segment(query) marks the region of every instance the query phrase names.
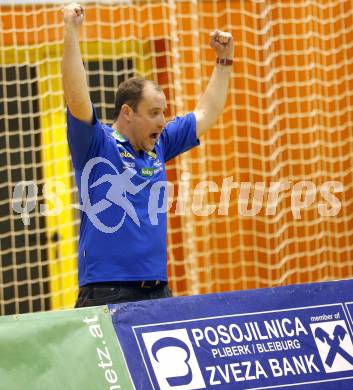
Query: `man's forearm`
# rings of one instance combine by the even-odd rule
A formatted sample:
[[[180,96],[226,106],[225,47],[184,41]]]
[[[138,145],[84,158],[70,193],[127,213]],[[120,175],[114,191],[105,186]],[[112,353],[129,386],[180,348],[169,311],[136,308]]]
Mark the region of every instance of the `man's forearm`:
[[[64,29],[64,50],[62,64],[63,85],[64,89],[65,98],[72,114],[79,119],[88,123],[91,123],[92,119],[92,110],[86,78],[86,73],[83,65],[79,43],[79,31],[77,26],[66,23]]]
[[[234,54],[234,41],[231,33],[216,30],[210,34],[210,46],[214,50],[217,57],[217,64],[213,72],[210,80],[204,93],[201,97],[194,111],[196,118],[196,129],[198,137],[212,127],[213,127],[224,108],[226,102],[229,85],[229,81],[231,73]],[[218,61],[222,61],[223,63],[218,63]]]
[[[218,118],[223,111],[226,101],[229,87],[229,83],[231,72],[231,66],[225,66],[217,64],[214,69],[210,80],[205,91],[199,100],[195,109],[195,114],[198,118],[197,131],[197,136],[202,135],[205,131],[214,126]]]

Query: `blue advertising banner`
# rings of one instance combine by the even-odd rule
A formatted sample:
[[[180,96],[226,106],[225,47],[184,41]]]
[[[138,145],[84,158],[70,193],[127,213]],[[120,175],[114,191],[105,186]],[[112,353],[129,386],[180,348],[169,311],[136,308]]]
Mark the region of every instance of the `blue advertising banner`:
[[[136,388],[141,390],[160,389],[165,390],[224,389],[268,389],[285,388],[308,389],[353,389],[353,344],[352,340],[353,296],[353,280],[320,283],[189,297],[184,297],[109,306],[115,329]]]

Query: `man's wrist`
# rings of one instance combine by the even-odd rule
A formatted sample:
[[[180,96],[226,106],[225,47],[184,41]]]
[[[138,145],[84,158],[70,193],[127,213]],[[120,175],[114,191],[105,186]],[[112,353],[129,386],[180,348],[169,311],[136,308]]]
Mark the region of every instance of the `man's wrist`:
[[[225,58],[223,58],[217,57],[216,61],[216,65],[217,64],[224,66],[232,66],[233,64],[233,59]]]
[[[64,32],[71,33],[73,33],[79,35],[80,31],[80,26],[70,23],[65,23],[64,26]]]

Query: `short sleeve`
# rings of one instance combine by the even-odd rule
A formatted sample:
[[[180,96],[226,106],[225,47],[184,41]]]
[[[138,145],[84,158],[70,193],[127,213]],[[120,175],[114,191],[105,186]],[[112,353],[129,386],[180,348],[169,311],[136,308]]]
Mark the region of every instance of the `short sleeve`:
[[[74,168],[78,170],[81,170],[87,161],[91,158],[97,156],[100,146],[104,139],[104,131],[102,125],[97,117],[96,111],[93,105],[93,117],[92,124],[88,124],[74,117],[67,106],[67,134],[70,151]]]
[[[167,124],[164,130],[161,135],[161,141],[163,144],[164,156],[165,162],[188,150],[200,144],[199,140],[196,135],[196,119],[194,113],[189,113],[184,116],[177,117],[172,121]]]

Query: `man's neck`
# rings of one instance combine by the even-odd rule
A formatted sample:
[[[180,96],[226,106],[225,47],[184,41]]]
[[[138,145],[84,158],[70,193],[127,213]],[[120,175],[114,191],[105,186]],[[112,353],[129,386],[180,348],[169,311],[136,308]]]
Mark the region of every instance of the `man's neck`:
[[[130,136],[128,131],[123,125],[119,124],[119,121],[117,121],[113,123],[112,128],[116,131],[122,136],[127,139],[128,139],[131,145],[136,152],[138,152],[141,150],[135,146],[133,139],[131,139],[131,136]]]

